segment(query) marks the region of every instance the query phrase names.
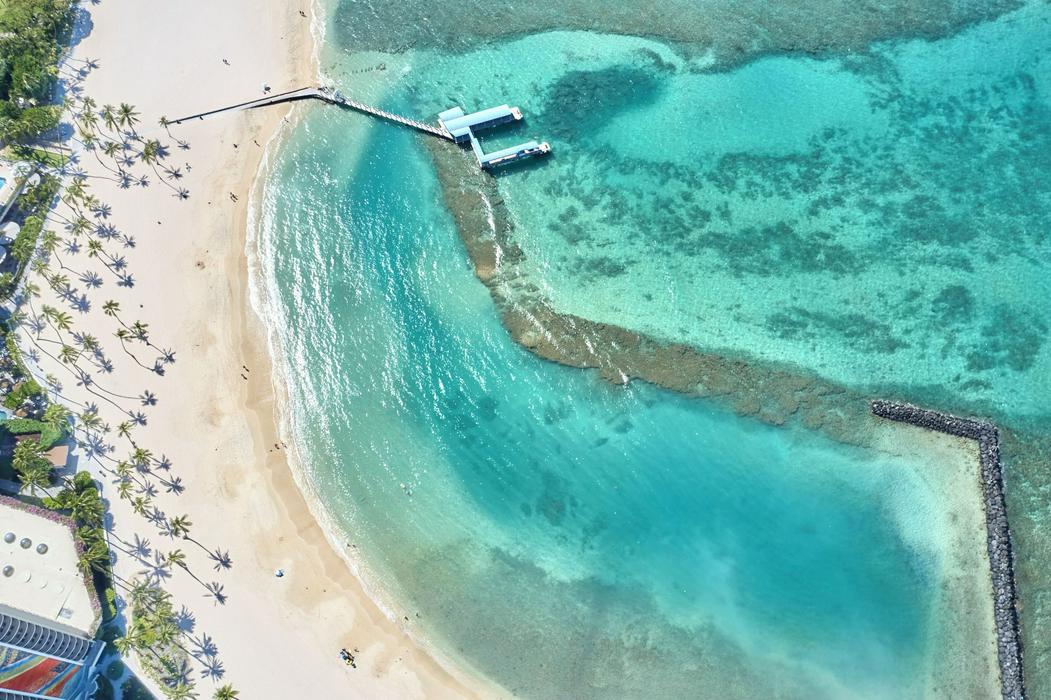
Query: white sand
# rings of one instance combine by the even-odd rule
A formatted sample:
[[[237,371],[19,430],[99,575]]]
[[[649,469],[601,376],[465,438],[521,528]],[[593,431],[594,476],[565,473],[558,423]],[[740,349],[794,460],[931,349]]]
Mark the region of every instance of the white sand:
[[[210,697],[213,685],[230,682],[247,698],[334,697],[403,698],[475,697],[504,694],[481,680],[444,669],[368,599],[358,581],[331,548],[291,478],[283,450],[276,450],[274,394],[263,332],[248,303],[245,254],[246,205],[263,149],[290,109],[282,107],[228,114],[172,128],[173,135],[190,143],[190,150],[181,150],[156,122],[261,96],[264,81],[277,92],[312,83],[313,68],[308,1],[258,3],[250,0],[104,0],[83,6],[90,14],[90,33],[75,47],[74,57],[99,61],[83,85],[99,104],[130,102],[142,113],[141,135],[171,144],[167,165],[182,167],[191,199],[179,202],[149,169],[151,186],[124,190],[105,180],[91,180],[92,191],[112,208],[111,224],[137,239],[133,250],[109,244],[112,253],[126,256],[135,287],[120,287],[101,263],[84,254],[61,256],[76,271],[95,270],[106,280],[102,288],[89,290],[69,272],[73,285],[91,300],[90,312],[73,312],[77,330],[99,337],[116,371],[94,374],[99,385],[133,398],[147,389],[156,393],[160,403],[145,409],[135,401],[119,401],[125,408],[145,411],[150,422],[132,435],[139,444],[170,458],[187,491],[177,496],[160,488],[154,502],[170,516],[186,513],[193,522],[191,535],[207,548],[229,550],[233,568],[217,572],[201,546],[164,536],[120,500],[109,478],[104,493],[111,503],[115,535],[126,542],[142,535],[156,551],[184,550],[191,571],[205,582],[219,581],[229,601],[216,605],[199,582],[177,567],[166,587],[195,618],[193,636],[209,635],[217,646],[224,674],[221,681],[198,680],[201,697]],[[149,323],[151,342],[176,350],[176,362],[162,378],[134,364],[113,336],[119,325],[100,308],[108,298],[120,301],[124,320]],[[63,394],[74,404],[92,400],[66,370],[44,357],[41,368],[63,380]],[[115,569],[128,579],[144,568],[133,557],[122,553]],[[346,667],[337,655],[341,647],[359,649],[357,670]],[[125,419],[116,408],[95,399],[111,427]],[[82,166],[92,175],[107,173],[91,155],[83,155]],[[150,365],[157,353],[137,343],[133,350]],[[107,437],[125,457],[131,446],[112,432]],[[41,303],[70,308],[47,290]],[[81,466],[104,474],[81,457]]]

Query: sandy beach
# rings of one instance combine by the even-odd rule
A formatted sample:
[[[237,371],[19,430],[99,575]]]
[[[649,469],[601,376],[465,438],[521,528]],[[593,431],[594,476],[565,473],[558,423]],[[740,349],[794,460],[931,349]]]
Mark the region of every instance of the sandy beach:
[[[135,282],[133,287],[118,286],[100,262],[81,253],[63,257],[76,270],[98,270],[105,280],[102,288],[86,290],[90,308],[74,313],[77,332],[95,334],[116,370],[94,376],[98,386],[130,398],[151,390],[159,401],[147,409],[118,402],[147,414],[148,424],[134,429],[134,441],[173,462],[169,477],[182,479],[183,493],[160,489],[153,502],[170,517],[186,513],[199,545],[165,536],[118,498],[110,476],[81,456],[80,467],[93,470],[104,484],[118,543],[144,538],[154,555],[180,548],[187,555],[189,572],[176,568],[165,586],[185,610],[189,636],[211,638],[219,651],[211,679],[194,665],[200,695],[210,697],[214,686],[231,682],[245,698],[323,697],[414,698],[467,697],[501,694],[480,680],[446,670],[370,600],[344,561],[333,551],[292,478],[276,425],[274,389],[264,330],[249,304],[245,238],[251,189],[266,146],[292,109],[285,107],[234,113],[172,127],[170,136],[157,122],[262,96],[264,83],[276,93],[312,83],[315,75],[309,2],[271,3],[264,9],[249,0],[171,2],[109,0],[87,6],[71,61],[98,61],[83,81],[84,92],[102,104],[131,102],[140,114],[139,134],[170,145],[165,166],[179,168],[190,197],[182,202],[155,174],[149,186],[121,189],[94,157],[83,153],[80,164],[90,175],[91,192],[113,209],[107,221],[136,242],[122,251]],[[174,350],[176,360],[162,377],[129,361],[114,336],[117,325],[100,307],[109,299],[119,301],[124,319],[148,323],[151,343]],[[40,371],[61,376],[65,401],[75,407],[95,402],[111,427],[128,418],[116,408],[93,397],[54,361],[41,357]],[[130,580],[145,568],[141,561],[119,551],[115,571]],[[207,550],[227,550],[234,564],[227,571],[214,567]],[[357,650],[357,669],[344,666],[338,654],[341,647]],[[201,582],[220,583],[226,604],[215,603]],[[44,286],[42,303],[69,307]],[[154,353],[140,345],[133,349],[148,366]],[[111,433],[107,439],[122,452],[131,448]]]

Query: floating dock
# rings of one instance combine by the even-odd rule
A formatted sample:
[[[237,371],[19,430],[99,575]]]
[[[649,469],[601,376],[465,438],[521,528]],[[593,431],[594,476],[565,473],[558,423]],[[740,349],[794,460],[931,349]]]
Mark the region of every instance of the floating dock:
[[[551,149],[548,143],[528,142],[487,154],[482,149],[475,132],[523,120],[522,112],[516,107],[511,107],[505,104],[469,114],[465,114],[461,107],[453,107],[438,114],[439,123],[453,141],[459,144],[470,143],[480,167],[486,170],[528,158],[549,153]]]
[[[440,112],[437,126],[389,112],[345,97],[340,92],[324,87],[307,87],[299,89],[265,96],[260,98],[183,117],[169,122],[175,125],[229,111],[250,109],[309,99],[315,99],[363,113],[459,144],[470,143],[481,168],[488,169],[538,155],[550,153],[550,144],[532,141],[487,154],[483,152],[474,132],[522,120],[523,116],[519,108],[502,105],[466,115],[459,106]]]

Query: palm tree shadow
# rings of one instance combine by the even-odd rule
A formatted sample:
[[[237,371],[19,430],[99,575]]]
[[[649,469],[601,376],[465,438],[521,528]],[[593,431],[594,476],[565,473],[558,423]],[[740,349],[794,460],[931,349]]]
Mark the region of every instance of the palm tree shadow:
[[[73,11],[73,20],[71,32],[67,43],[70,47],[74,47],[93,32],[94,26],[90,12],[81,7],[76,7]],[[100,3],[100,0],[90,0],[91,4],[96,5]]]
[[[196,623],[195,616],[189,609],[184,606],[182,606],[180,611],[175,616],[175,621],[180,630],[187,635],[189,635],[193,633]]]

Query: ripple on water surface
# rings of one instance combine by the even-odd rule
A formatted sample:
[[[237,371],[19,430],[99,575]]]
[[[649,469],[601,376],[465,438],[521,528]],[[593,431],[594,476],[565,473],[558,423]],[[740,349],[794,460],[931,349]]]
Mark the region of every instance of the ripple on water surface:
[[[543,362],[510,342],[485,288],[476,281],[442,202],[426,152],[405,132],[328,110],[313,110],[283,149],[267,187],[263,255],[276,301],[271,319],[282,332],[297,440],[327,507],[360,551],[372,574],[432,640],[526,697],[921,697],[935,687],[982,695],[993,692],[990,649],[980,641],[992,633],[991,616],[963,614],[988,604],[981,524],[972,454],[913,438],[894,450],[843,446],[798,428],[775,429],[727,413],[711,405],[642,385],[615,388],[592,374]]]

